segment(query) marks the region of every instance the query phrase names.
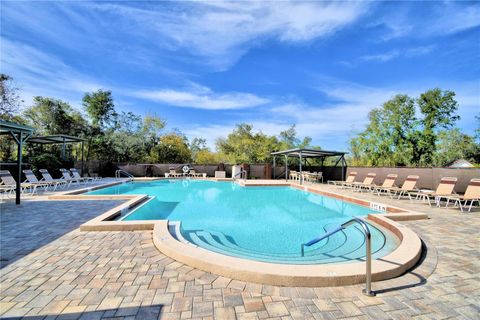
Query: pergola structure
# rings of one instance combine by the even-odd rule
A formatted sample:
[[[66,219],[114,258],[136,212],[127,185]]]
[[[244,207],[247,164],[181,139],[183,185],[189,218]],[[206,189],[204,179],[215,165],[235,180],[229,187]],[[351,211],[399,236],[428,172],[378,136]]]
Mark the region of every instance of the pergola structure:
[[[11,135],[17,144],[17,158],[18,176],[16,180],[16,204],[20,204],[21,187],[22,173],[22,150],[23,146],[27,140],[34,133],[35,129],[31,127],[22,125],[16,123],[0,120],[0,135]]]
[[[62,160],[65,160],[66,144],[77,143],[81,143],[82,147],[82,165],[83,167],[84,145],[84,139],[67,135],[59,134],[58,135],[40,136],[35,137],[31,137],[28,141],[28,143],[34,143],[43,145],[50,144],[62,144],[62,149],[61,154]]]
[[[342,168],[342,181],[344,178],[346,164],[345,157],[346,152],[321,150],[301,148],[292,149],[274,152],[270,153],[273,157],[273,174],[275,178],[276,156],[285,156],[285,179],[288,180],[288,157],[294,157],[299,159],[300,184],[303,184],[302,165],[303,160],[306,165],[306,158],[320,158],[322,162],[322,168],[325,158],[330,157],[338,157],[338,158],[334,166],[337,166],[339,162],[341,162]]]

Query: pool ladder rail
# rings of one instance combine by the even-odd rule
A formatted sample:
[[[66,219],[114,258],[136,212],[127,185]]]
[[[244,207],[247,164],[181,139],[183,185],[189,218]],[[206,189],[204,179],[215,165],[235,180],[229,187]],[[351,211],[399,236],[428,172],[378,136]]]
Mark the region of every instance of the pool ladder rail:
[[[116,179],[120,179],[122,175],[122,174],[128,178],[129,178],[130,181],[133,180],[134,176],[131,174],[123,170],[120,169],[115,171],[115,177]]]
[[[303,257],[305,248],[305,247],[309,247],[338,232],[356,223],[360,224],[365,234],[366,240],[366,288],[362,290],[363,294],[367,296],[372,297],[376,295],[371,289],[371,234],[367,224],[364,220],[355,217],[336,227],[320,237],[313,239],[310,241],[301,245],[301,253]]]
[[[231,178],[235,181],[238,175],[239,177],[240,175],[240,179],[246,180],[247,178],[247,171],[242,169],[241,171],[235,174],[235,175]]]

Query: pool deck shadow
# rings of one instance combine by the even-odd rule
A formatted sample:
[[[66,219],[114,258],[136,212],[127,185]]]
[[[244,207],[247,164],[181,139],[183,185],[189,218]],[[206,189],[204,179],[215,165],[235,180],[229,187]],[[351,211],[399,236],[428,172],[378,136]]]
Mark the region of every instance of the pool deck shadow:
[[[12,202],[0,203],[0,248],[0,269],[59,238],[65,234],[77,228],[83,223],[97,216],[101,212],[105,211],[123,202],[121,201],[84,201],[80,202],[76,201],[49,201],[47,206],[45,201],[32,199],[25,199],[19,206]]]

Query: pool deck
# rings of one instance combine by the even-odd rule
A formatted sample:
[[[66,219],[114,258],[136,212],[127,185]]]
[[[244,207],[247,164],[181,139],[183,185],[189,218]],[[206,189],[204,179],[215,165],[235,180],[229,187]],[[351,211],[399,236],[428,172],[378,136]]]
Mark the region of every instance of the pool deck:
[[[48,199],[47,195],[24,200],[21,206],[15,206],[12,201],[0,204],[0,259],[2,266],[0,277],[0,314],[1,318],[54,319],[221,319],[338,319],[478,319],[480,311],[480,210],[475,209],[470,213],[461,213],[458,209],[432,208],[422,203],[381,197],[382,203],[428,214],[429,219],[400,222],[414,231],[426,242],[427,251],[419,265],[408,273],[396,279],[372,283],[377,296],[372,298],[361,295],[362,285],[315,288],[270,286],[234,280],[201,271],[182,264],[160,253],[152,243],[152,231],[80,231],[77,227],[99,214],[115,207],[126,200],[84,200],[80,201]],[[378,202],[379,197],[323,185],[316,188]]]

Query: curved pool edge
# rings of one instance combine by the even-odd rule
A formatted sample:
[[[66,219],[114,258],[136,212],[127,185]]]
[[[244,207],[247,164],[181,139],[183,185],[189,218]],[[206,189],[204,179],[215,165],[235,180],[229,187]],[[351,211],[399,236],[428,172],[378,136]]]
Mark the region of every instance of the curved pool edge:
[[[233,279],[264,284],[282,286],[291,286],[314,287],[353,285],[365,282],[365,262],[330,264],[301,265],[297,264],[282,264],[263,262],[224,255],[186,243],[181,242],[174,238],[168,229],[168,220],[161,220],[154,223],[152,236],[154,244],[160,252],[177,261],[201,270]],[[386,256],[372,261],[372,281],[379,281],[393,278],[402,275],[414,266],[420,258],[422,249],[422,243],[419,237],[411,230],[383,216],[369,214],[368,219],[383,226],[395,234],[401,241],[398,247]]]

